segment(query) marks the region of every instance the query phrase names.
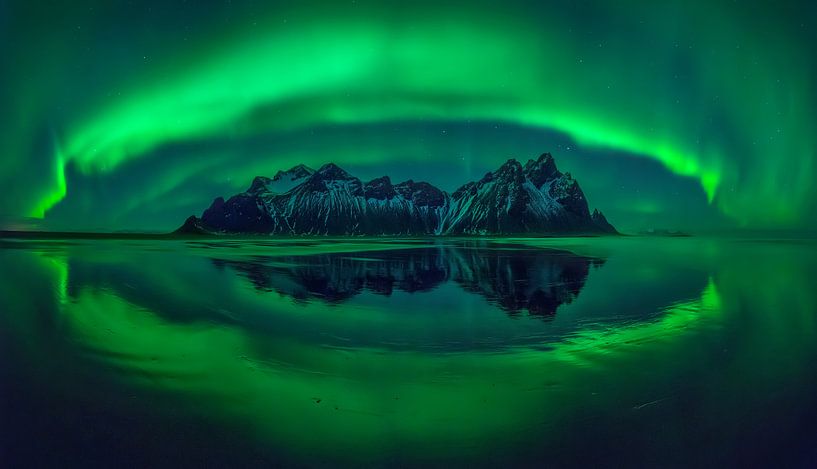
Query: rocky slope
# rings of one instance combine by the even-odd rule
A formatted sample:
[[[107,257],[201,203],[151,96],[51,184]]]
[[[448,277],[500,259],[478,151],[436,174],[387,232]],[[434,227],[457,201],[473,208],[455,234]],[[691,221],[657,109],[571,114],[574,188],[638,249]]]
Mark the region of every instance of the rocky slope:
[[[584,194],[576,181],[567,173],[559,172],[550,153],[545,153],[536,160],[529,160],[524,166],[513,158],[478,181],[466,183],[450,195],[428,183],[409,180],[395,185],[387,175],[364,183],[331,162],[315,171],[301,164],[285,172],[280,171],[272,178],[256,177],[248,190],[229,199],[217,198],[200,218],[191,215],[177,233],[234,233],[302,235],[458,235],[592,233],[616,233],[615,229],[598,210],[590,211]]]

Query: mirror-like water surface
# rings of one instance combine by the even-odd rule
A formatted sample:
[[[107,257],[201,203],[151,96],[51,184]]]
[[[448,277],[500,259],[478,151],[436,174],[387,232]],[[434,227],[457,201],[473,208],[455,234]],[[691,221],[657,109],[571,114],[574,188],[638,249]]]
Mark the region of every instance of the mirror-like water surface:
[[[200,464],[240,466],[277,463],[313,466],[332,465],[575,465],[599,461],[656,466],[779,464],[809,466],[817,462],[817,374],[813,373],[817,350],[817,247],[813,242],[688,239],[579,239],[423,240],[1,240],[0,250],[0,458],[15,464]]]

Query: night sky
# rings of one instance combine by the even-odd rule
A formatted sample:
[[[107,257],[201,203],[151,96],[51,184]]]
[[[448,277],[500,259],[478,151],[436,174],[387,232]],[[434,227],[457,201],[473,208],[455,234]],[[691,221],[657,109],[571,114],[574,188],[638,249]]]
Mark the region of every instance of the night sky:
[[[817,7],[813,2],[662,1],[546,2],[387,2],[149,1],[95,1],[51,2],[0,0],[0,211],[0,229],[172,230],[191,214],[199,214],[216,196],[228,196],[247,188],[253,178],[301,163],[316,167],[331,160],[365,180],[387,174],[394,180],[426,180],[449,191],[514,157],[523,161],[550,150],[561,170],[570,171],[582,185],[591,206],[600,208],[619,229],[633,231],[651,227],[697,231],[732,229],[817,230],[817,38],[815,34]]]

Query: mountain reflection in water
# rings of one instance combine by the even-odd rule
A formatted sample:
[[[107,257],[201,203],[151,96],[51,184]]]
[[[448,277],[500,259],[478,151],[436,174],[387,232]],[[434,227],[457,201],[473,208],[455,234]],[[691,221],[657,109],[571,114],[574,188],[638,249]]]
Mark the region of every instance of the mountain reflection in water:
[[[303,301],[319,300],[332,304],[341,303],[364,292],[389,296],[396,290],[411,293],[428,292],[447,282],[451,282],[468,292],[479,294],[492,304],[512,315],[524,313],[550,319],[562,304],[568,304],[576,298],[583,287],[591,268],[603,265],[603,259],[582,256],[558,249],[538,249],[474,244],[461,246],[442,245],[422,248],[389,250],[360,253],[333,253],[303,256],[256,257],[251,261],[212,260],[216,266],[233,268],[260,290],[275,292]]]
[[[817,378],[812,370],[817,356],[817,297],[812,286],[817,270],[815,242],[778,242],[691,238],[680,239],[623,237],[554,239],[352,239],[0,240],[0,417],[0,465],[14,467],[145,466],[444,467],[587,466],[613,460],[626,467],[756,466],[814,467]]]

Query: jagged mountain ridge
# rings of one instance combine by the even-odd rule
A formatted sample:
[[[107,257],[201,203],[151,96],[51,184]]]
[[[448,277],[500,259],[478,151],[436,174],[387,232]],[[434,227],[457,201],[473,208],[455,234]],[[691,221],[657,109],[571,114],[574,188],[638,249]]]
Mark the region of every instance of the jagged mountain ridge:
[[[305,235],[479,235],[504,234],[595,233],[616,233],[615,229],[598,210],[590,213],[585,195],[572,176],[557,169],[551,154],[545,153],[535,160],[530,160],[523,166],[513,158],[477,181],[469,182],[450,194],[426,182],[407,181],[394,185],[387,175],[364,183],[333,163],[326,164],[316,171],[301,164],[285,172],[280,171],[272,178],[256,177],[248,190],[227,200],[218,197],[200,218],[191,216],[178,231],[182,233],[237,233]]]

